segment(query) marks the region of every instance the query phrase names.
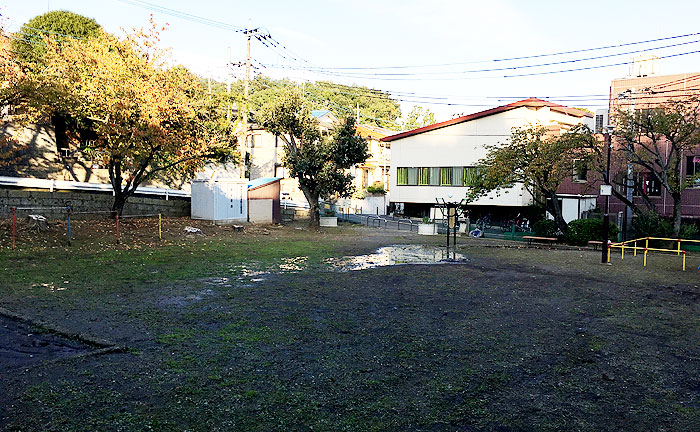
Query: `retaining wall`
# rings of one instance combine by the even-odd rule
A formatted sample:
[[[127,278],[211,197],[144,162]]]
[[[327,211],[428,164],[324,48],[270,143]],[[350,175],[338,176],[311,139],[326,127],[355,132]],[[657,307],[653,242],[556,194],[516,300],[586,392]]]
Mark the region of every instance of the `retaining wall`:
[[[65,191],[57,190],[53,191],[9,188],[0,188],[0,217],[4,218],[10,216],[13,207],[63,207],[70,205],[75,218],[84,218],[105,217],[105,214],[80,214],[80,212],[86,212],[110,210],[114,199],[111,193],[95,192]],[[179,217],[190,215],[190,197],[172,197],[168,199],[150,196],[141,196],[135,195],[128,199],[123,211],[123,215],[138,214],[155,214],[160,213],[164,216]],[[64,218],[66,212],[60,209],[50,210],[24,211],[18,212],[18,216],[24,217],[28,214],[40,214],[48,218]]]

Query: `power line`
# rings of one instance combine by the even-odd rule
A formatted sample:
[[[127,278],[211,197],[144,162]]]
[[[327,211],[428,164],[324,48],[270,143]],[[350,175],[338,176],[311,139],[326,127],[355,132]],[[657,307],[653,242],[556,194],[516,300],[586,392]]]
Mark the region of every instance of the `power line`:
[[[224,22],[211,19],[174,9],[158,5],[142,0],[115,0],[119,2],[143,8],[190,21],[222,29],[241,33],[247,30],[243,27],[235,26]]]
[[[454,71],[425,72],[419,73],[346,73],[342,74],[334,72],[327,72],[334,75],[361,78],[379,76],[414,76],[419,75],[423,76],[440,75],[452,75],[493,72],[543,67],[550,66],[588,61],[634,54],[656,50],[664,49],[698,43],[700,40],[693,40],[685,42],[656,47],[646,48],[638,50],[583,58],[544,63],[493,68],[475,69],[470,70]],[[318,69],[318,71],[326,71],[325,67],[324,69]],[[313,69],[304,69],[311,71],[317,71]]]
[[[504,62],[516,60],[521,60],[571,54],[616,48],[662,41],[682,38],[700,35],[700,33],[690,33],[688,34],[678,35],[641,41],[630,42],[621,44],[565,51],[552,53],[531,55],[516,57],[491,59],[466,62],[446,63],[422,65],[381,66],[369,67],[334,67],[322,68],[326,70],[370,70],[393,69],[418,68],[453,66],[472,64],[495,62]]]

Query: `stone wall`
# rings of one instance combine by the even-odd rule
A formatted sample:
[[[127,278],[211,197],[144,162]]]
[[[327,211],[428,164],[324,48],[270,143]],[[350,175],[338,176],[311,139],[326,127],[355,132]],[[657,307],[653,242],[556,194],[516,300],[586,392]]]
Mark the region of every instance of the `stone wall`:
[[[10,216],[13,207],[63,207],[70,205],[75,218],[87,218],[104,217],[106,214],[80,214],[80,212],[102,212],[110,210],[113,202],[113,197],[111,193],[98,192],[64,191],[59,190],[53,191],[11,188],[0,188],[0,218],[5,218]],[[168,200],[158,197],[136,195],[128,199],[123,211],[123,215],[140,214],[155,214],[159,213],[165,216],[177,217],[190,215],[190,198],[172,197]],[[28,214],[40,214],[48,218],[65,218],[65,211],[61,209],[52,210],[18,211],[17,216],[24,217]]]

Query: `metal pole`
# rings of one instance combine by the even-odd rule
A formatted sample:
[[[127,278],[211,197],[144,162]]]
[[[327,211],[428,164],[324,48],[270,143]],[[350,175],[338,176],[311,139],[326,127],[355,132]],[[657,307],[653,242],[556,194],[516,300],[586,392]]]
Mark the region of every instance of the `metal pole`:
[[[159,240],[162,240],[162,216],[159,212],[158,218],[159,216]]]
[[[605,195],[605,210],[603,224],[603,239],[601,263],[607,263],[608,259],[609,237],[609,195]],[[611,148],[611,137],[609,131],[604,135],[605,139],[605,143],[607,147],[607,166],[606,171],[607,173],[606,184],[610,186],[610,170]]]
[[[69,247],[71,244],[71,210],[70,206],[66,206],[67,212],[67,226],[68,242]]]
[[[13,250],[15,247],[16,227],[16,207],[12,207],[12,244]]]
[[[119,234],[119,213],[117,213],[116,216],[116,235],[117,243],[121,242],[120,241]]]
[[[452,228],[452,247],[455,248],[455,253],[457,249],[457,226],[456,222],[454,228]],[[455,219],[457,216],[458,215],[455,215]]]

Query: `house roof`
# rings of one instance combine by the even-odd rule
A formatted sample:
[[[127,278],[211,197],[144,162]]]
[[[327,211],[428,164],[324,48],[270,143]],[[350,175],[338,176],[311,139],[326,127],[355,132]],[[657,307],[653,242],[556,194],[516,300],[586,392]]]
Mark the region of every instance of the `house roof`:
[[[276,182],[280,181],[282,178],[272,177],[268,177],[270,178],[260,178],[252,180],[248,183],[248,189],[251,190]]]
[[[331,112],[329,111],[331,110],[312,110],[311,113],[312,117],[317,118],[321,117]]]
[[[366,137],[370,136],[376,139],[380,139],[391,135],[397,133],[394,131],[373,125],[359,124],[356,126],[356,130],[361,136]]]
[[[576,117],[594,117],[591,113],[577,109],[568,107],[551,102],[535,98],[529,98],[520,101],[468,115],[456,118],[400,133],[382,138],[381,141],[388,142],[434,130],[477,119],[504,112],[521,107],[530,107],[537,108],[548,106],[550,110]]]

